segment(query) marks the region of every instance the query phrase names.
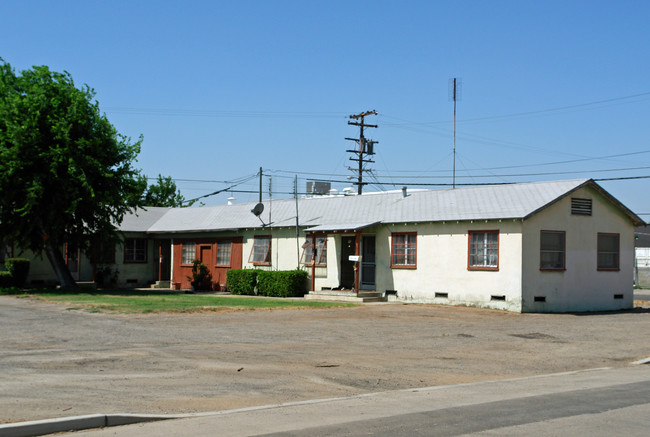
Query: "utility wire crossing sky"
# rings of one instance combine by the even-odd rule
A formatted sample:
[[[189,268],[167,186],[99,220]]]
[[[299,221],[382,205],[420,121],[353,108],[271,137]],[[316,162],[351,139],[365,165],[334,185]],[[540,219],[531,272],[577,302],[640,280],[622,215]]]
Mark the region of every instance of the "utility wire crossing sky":
[[[358,138],[358,127],[348,125],[350,115],[373,109],[379,114],[365,119],[379,128],[365,130],[366,139],[375,141],[373,162],[365,165],[364,192],[402,188],[449,188],[452,183],[453,151],[453,104],[449,98],[449,79],[462,80],[462,99],[456,102],[456,185],[585,178],[593,178],[638,215],[650,219],[650,153],[648,117],[650,113],[650,39],[647,28],[650,5],[647,1],[531,1],[373,2],[372,6],[350,2],[244,1],[239,2],[123,1],[102,2],[30,0],[0,3],[0,56],[18,71],[42,64],[56,71],[70,71],[77,85],[87,84],[96,90],[100,107],[121,134],[144,140],[138,164],[147,177],[172,176],[187,199],[202,197],[203,204],[225,204],[228,197],[237,197],[236,202],[256,201],[259,195],[258,168],[263,167],[264,198],[292,196],[297,175],[299,193],[305,193],[308,181],[330,181],[339,192],[357,181],[348,138]]]

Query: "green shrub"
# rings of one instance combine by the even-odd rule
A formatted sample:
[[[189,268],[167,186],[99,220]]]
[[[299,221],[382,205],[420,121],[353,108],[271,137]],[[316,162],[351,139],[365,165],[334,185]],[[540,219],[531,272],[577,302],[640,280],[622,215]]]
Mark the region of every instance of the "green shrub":
[[[196,259],[193,263],[192,272],[192,276],[186,276],[191,282],[191,284],[194,290],[211,290],[212,286],[211,282],[212,276],[210,272],[208,267],[203,264],[200,260]]]
[[[302,297],[306,293],[307,287],[307,272],[300,270],[293,270],[289,271],[260,271],[257,276],[257,280],[258,294],[262,296],[277,297]]]
[[[20,258],[6,258],[5,261],[5,266],[7,270],[13,278],[13,285],[17,287],[22,287],[26,281],[29,271],[30,266],[30,262],[28,259]]]
[[[0,288],[7,288],[12,287],[14,282],[11,273],[7,271],[0,271]]]
[[[232,294],[241,295],[255,295],[256,278],[259,270],[251,269],[235,269],[227,271],[227,283],[228,289]]]

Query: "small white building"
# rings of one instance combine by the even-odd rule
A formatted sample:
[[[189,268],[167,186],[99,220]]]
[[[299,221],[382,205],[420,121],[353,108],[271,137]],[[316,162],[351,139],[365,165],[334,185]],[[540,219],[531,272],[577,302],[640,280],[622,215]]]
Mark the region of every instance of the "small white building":
[[[200,259],[211,269],[215,288],[226,287],[226,271],[235,268],[255,268],[279,270],[302,268],[309,272],[311,290],[374,290],[399,301],[474,306],[521,312],[574,312],[628,309],[633,307],[634,227],[644,222],[591,179],[486,186],[438,190],[405,191],[316,197],[265,202],[265,210],[259,218],[251,213],[255,203],[193,208],[166,209],[132,215],[121,226],[129,259],[138,254],[139,270],[153,277],[140,279],[150,281],[167,278],[179,288],[189,288],[187,277],[193,260]],[[148,249],[137,251],[138,244]]]

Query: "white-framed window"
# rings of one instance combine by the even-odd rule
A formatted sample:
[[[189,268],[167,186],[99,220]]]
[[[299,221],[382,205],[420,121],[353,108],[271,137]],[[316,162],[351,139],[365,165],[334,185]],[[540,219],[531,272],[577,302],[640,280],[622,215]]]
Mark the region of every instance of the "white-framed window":
[[[417,268],[417,234],[414,232],[405,232],[403,233],[391,233],[391,268]]]
[[[493,230],[491,231],[469,231],[469,240],[468,269],[473,270],[498,270],[499,264],[499,230]]]
[[[193,241],[186,241],[182,243],[182,258],[181,263],[187,265],[192,264],[196,258],[196,243]]]
[[[620,235],[617,233],[597,233],[597,270],[602,271],[620,271]]]
[[[124,239],[124,263],[140,263],[147,262],[147,239]]]
[[[231,262],[231,248],[232,244],[231,240],[218,240],[217,243],[217,251],[216,249],[217,254],[216,265],[225,266],[230,266]]]
[[[327,237],[316,237],[316,247],[315,266],[327,266]],[[314,258],[312,248],[312,239],[308,237],[303,245],[303,251],[301,259],[302,264],[310,264]]]
[[[271,265],[271,236],[255,236],[253,246],[249,258],[249,263],[257,265]]]
[[[565,231],[548,231],[542,230],[540,233],[540,270],[565,270],[566,266],[566,235]]]

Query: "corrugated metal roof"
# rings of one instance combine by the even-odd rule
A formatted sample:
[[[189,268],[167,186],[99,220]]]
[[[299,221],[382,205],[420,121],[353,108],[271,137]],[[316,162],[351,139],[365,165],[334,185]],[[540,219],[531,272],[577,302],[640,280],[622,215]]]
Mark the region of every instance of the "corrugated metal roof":
[[[366,228],[381,223],[379,222],[369,222],[367,223],[345,224],[347,223],[328,225],[320,225],[310,228],[304,230],[307,232],[342,231],[354,231]]]
[[[129,232],[146,232],[162,217],[171,210],[171,208],[157,207],[145,207],[147,208],[137,209],[135,212],[125,215],[122,222],[118,227],[118,231]]]
[[[589,179],[485,186],[438,190],[420,190],[409,193],[404,197],[401,191],[365,194],[360,196],[329,196],[299,199],[298,208],[300,226],[310,228],[317,227],[330,230],[371,223],[399,223],[491,219],[524,219],[587,183],[593,184],[598,190],[607,194],[601,187]],[[170,209],[150,227],[148,231],[157,233],[170,232],[221,231],[225,230],[263,227],[260,219],[272,227],[295,226],[296,208],[295,199],[264,201],[265,209],[259,219],[250,212],[256,203],[217,206]],[[612,197],[607,195],[634,220],[639,218]]]

